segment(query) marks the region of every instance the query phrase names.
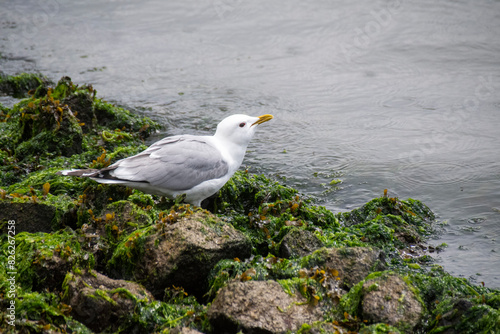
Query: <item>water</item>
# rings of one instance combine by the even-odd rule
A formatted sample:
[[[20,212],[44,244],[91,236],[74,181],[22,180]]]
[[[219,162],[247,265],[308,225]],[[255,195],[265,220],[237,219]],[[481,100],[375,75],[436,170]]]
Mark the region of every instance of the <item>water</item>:
[[[180,2],[124,0],[118,1],[4,0],[1,5],[0,34],[1,70],[7,74],[36,69],[55,81],[67,74],[77,83],[92,83],[101,96],[153,117],[165,125],[165,130],[156,137],[184,133],[211,134],[219,120],[232,113],[260,114],[271,113],[276,119],[259,130],[244,163],[251,171],[276,177],[334,211],[347,211],[383,194],[385,187],[391,196],[418,198],[430,206],[447,225],[434,244],[447,243],[449,248],[436,256],[438,262],[456,276],[470,277],[491,287],[500,288],[500,144],[498,127],[500,123],[500,1],[411,1],[395,0],[246,2],[241,0],[187,1]],[[341,185],[329,185],[333,179],[343,180]]]

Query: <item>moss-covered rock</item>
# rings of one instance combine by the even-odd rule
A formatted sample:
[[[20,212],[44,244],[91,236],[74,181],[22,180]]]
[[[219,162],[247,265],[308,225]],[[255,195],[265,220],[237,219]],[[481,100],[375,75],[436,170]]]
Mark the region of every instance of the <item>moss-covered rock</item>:
[[[431,270],[422,273],[412,272],[407,275],[407,279],[416,287],[427,308],[428,316],[431,320],[426,328],[431,333],[493,333],[500,332],[500,291],[496,290],[492,290],[472,284],[467,279],[454,277],[447,273],[439,266],[434,266]]]
[[[113,150],[125,143],[135,146],[136,152],[143,139],[159,128],[158,124],[146,118],[137,116],[122,108],[115,106],[95,97],[95,91],[91,85],[78,86],[72,83],[70,78],[64,76],[55,87],[40,86],[32,96],[19,102],[10,110],[2,109],[0,116],[0,162],[4,162],[0,166],[0,188],[18,181],[25,175],[45,168],[47,164],[54,166],[63,164],[64,160],[49,161],[61,156],[72,157],[74,167],[84,164],[91,164],[95,160],[95,167],[99,166],[102,149]],[[15,168],[19,163],[23,168]]]
[[[14,122],[12,129],[19,129],[19,132],[10,132],[10,146],[13,150],[15,156],[20,160],[30,156],[51,154],[57,156],[61,155],[66,156],[82,153],[82,147],[83,137],[81,128],[77,119],[67,105],[62,104],[52,96],[52,89],[49,88],[46,95],[37,99],[33,97],[16,105],[9,114],[8,122]]]
[[[203,296],[207,290],[207,284],[206,277],[215,264],[224,258],[249,257],[251,248],[249,240],[240,232],[236,230],[230,225],[224,223],[211,214],[200,211],[194,212],[189,210],[183,213],[183,217],[161,217],[157,224],[136,231],[119,244],[108,264],[108,272],[114,277],[121,277],[141,282],[158,298],[162,298],[164,289],[173,285],[182,287],[187,291],[199,297]],[[175,211],[169,215],[178,215]]]
[[[431,210],[421,202],[417,200],[411,199],[404,201],[394,197],[383,196],[383,197],[372,200],[359,208],[339,214],[339,218],[344,225],[351,226],[363,223],[371,220],[380,215],[388,215],[399,216],[408,224],[410,224],[418,228],[420,232],[429,231],[431,226],[429,224],[435,217]]]
[[[310,307],[306,299],[300,295],[288,295],[277,282],[270,281],[250,281],[246,282],[236,281],[230,283],[220,291],[208,310],[208,315],[214,330],[218,333],[235,333],[239,331],[247,333],[284,333],[288,331],[296,331],[305,323],[309,324],[324,319],[320,308]]]
[[[17,283],[24,291],[60,290],[66,273],[74,267],[87,267],[91,268],[95,265],[93,255],[83,251],[77,237],[76,233],[70,230],[62,230],[51,234],[38,232],[33,234],[25,232],[17,234],[15,238],[16,260]],[[6,243],[7,236],[2,235],[2,243]],[[0,259],[6,262],[8,260],[0,255]]]
[[[71,315],[77,320],[84,324],[89,328],[96,332],[101,332],[105,330],[109,332],[116,332],[123,322],[132,321],[137,305],[142,302],[147,304],[153,300],[152,295],[144,288],[136,283],[119,280],[113,280],[97,272],[84,270],[86,271],[75,273],[68,273],[65,278],[63,286],[64,294],[62,301],[72,307]]]
[[[61,302],[57,294],[46,292],[26,292],[21,290],[16,299],[15,320],[5,317],[6,313],[0,313],[0,317],[1,323],[0,328],[3,333],[7,334],[30,333],[73,333],[90,334],[95,333],[80,322],[73,319],[70,306]],[[1,299],[0,304],[3,310],[7,308],[6,303],[8,299]],[[13,325],[7,322],[13,321]]]
[[[16,233],[24,232],[28,232],[32,233],[41,232],[49,233],[53,231],[54,228],[57,228],[57,219],[56,208],[50,205],[26,202],[22,203],[10,202],[0,202],[0,230],[7,235],[7,221],[12,220],[16,221]]]
[[[29,91],[35,90],[41,86],[43,87],[47,86],[50,82],[44,75],[38,74],[23,73],[19,75],[15,76],[10,76],[4,75],[0,73],[0,93],[12,96],[16,98],[21,98],[26,97]]]
[[[322,242],[319,239],[313,232],[307,230],[296,228],[294,228],[289,231],[281,241],[279,245],[279,256],[283,258],[293,258],[302,257],[307,255],[323,246]]]
[[[352,316],[357,316],[360,320],[372,323],[386,323],[397,328],[402,332],[409,333],[414,333],[416,328],[422,320],[425,308],[414,287],[397,274],[392,272],[385,272],[381,273],[375,272],[352,288],[349,293],[342,297],[340,305],[343,310]]]
[[[493,299],[499,300],[499,295],[488,294],[481,297],[482,301],[478,300],[463,298],[458,299],[452,298],[439,303],[437,310],[437,315],[434,321],[432,322],[433,326],[430,333],[446,333],[450,334],[467,333],[497,333],[500,328],[500,312],[498,308],[488,303]]]
[[[347,292],[353,285],[361,281],[373,271],[383,270],[386,266],[382,255],[379,250],[367,248],[343,248],[339,249],[329,248],[322,248],[305,257],[294,259],[288,259],[278,258],[271,255],[265,258],[259,256],[243,261],[239,259],[229,259],[219,262],[212,271],[209,280],[210,288],[208,296],[214,297],[218,291],[234,279],[238,279],[242,281],[252,280],[256,281],[269,280],[278,280],[285,290],[303,292],[311,300],[316,299],[331,306],[337,305],[341,296]]]
[[[301,265],[306,268],[311,267],[322,267],[331,268],[337,270],[341,282],[341,286],[347,290],[365,278],[371,272],[383,270],[387,267],[385,260],[384,253],[377,249],[362,247],[349,247],[347,248],[323,248],[315,252],[309,256],[304,257],[301,261]]]
[[[300,196],[295,189],[284,186],[261,175],[249,175],[245,172],[237,171],[221,190],[215,200],[213,210],[217,213],[224,215],[233,226],[248,235],[252,241],[253,253],[266,256],[270,253],[274,255],[279,255],[279,245],[289,230],[297,227],[314,233],[319,228],[327,228],[333,231],[340,231],[340,226],[337,218],[332,212],[324,208],[313,205],[311,201]]]
[[[64,285],[65,291],[62,297],[62,303],[68,303],[72,310],[71,314],[73,318],[86,325],[96,333],[149,333],[164,332],[168,333],[175,328],[187,328],[192,327],[201,329],[205,331],[210,328],[206,315],[206,308],[198,303],[193,296],[188,296],[182,288],[174,287],[165,291],[165,302],[155,300],[147,290],[137,283],[111,279],[95,271],[69,273],[66,277]]]

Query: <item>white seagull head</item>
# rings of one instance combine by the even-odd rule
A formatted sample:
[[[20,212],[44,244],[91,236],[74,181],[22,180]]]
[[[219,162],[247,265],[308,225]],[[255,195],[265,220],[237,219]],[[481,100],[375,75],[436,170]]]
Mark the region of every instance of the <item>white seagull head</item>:
[[[240,114],[236,114],[227,117],[218,124],[215,137],[246,147],[251,140],[254,134],[258,124],[261,124],[272,119],[273,115],[267,114],[256,117]]]

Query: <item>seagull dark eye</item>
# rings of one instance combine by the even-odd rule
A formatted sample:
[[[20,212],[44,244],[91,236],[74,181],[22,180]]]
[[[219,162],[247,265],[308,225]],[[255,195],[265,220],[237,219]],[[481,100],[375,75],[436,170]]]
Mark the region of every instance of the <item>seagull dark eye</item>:
[[[244,123],[240,123],[239,126],[241,128],[245,127],[246,123],[242,122]]]

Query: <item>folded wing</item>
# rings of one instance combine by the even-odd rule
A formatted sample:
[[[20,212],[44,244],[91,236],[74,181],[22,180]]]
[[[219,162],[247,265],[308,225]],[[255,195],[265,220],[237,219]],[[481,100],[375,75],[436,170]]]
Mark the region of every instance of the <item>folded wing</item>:
[[[119,181],[148,183],[153,186],[168,189],[174,191],[180,191],[189,189],[205,181],[224,177],[228,172],[228,165],[219,151],[200,137],[190,136],[174,136],[162,140],[151,146],[146,150],[134,156],[121,160],[91,176],[98,179],[107,179]]]

